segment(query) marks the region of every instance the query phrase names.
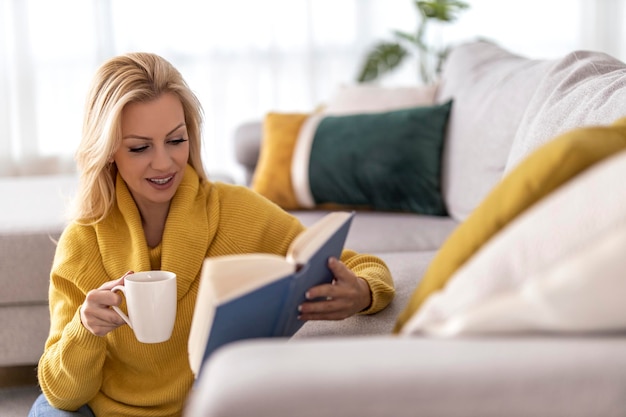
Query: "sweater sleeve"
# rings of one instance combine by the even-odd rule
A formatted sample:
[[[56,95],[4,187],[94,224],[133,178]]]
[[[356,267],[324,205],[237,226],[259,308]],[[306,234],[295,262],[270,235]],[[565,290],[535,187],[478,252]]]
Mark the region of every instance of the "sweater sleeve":
[[[364,279],[368,284],[370,288],[372,299],[370,306],[365,310],[361,311],[360,314],[372,314],[381,311],[389,305],[395,296],[395,290],[393,280],[390,272],[383,260],[373,255],[365,254],[360,254],[346,248],[342,253],[341,261],[358,276]]]
[[[75,410],[93,398],[99,390],[102,378],[102,368],[106,354],[106,346],[105,339],[94,335],[82,325],[79,311],[88,290],[98,287],[97,280],[90,284],[90,277],[106,277],[98,254],[95,236],[89,233],[89,228],[70,226],[63,234],[58,244],[50,279],[49,294],[50,316],[51,321],[50,332],[38,368],[38,376],[41,389],[50,403],[59,409]]]

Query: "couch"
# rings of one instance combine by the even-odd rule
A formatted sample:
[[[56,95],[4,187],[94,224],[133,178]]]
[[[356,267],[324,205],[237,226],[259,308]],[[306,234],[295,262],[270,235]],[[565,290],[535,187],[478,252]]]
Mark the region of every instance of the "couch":
[[[74,194],[78,181],[76,176],[71,174],[61,174],[48,176],[3,177],[0,181],[0,192],[3,196],[2,213],[0,220],[0,298],[0,367],[36,365],[42,353],[49,329],[48,290],[50,271],[55,250],[55,240],[59,238],[65,224],[65,208],[69,198]]]
[[[612,258],[602,264],[624,263],[615,255],[618,245],[600,246],[583,239],[582,250],[566,263],[551,257],[561,243],[575,242],[603,216],[602,202],[594,200],[607,191],[584,174],[614,158],[625,145],[621,130],[610,150],[597,157],[595,144],[589,145],[589,126],[609,126],[626,115],[626,64],[598,52],[576,51],[556,59],[529,59],[489,42],[477,41],[457,45],[450,54],[429,104],[440,105],[453,100],[445,128],[441,158],[439,191],[445,204],[445,213],[428,214],[372,208],[357,211],[345,247],[380,256],[390,268],[396,285],[396,297],[386,309],[372,316],[359,315],[340,321],[308,322],[291,339],[255,339],[228,344],[211,356],[186,405],[185,416],[396,416],[619,416],[626,410],[626,327],[619,301],[624,287],[615,286],[619,296],[589,291],[590,265],[598,266],[597,258],[587,260],[585,253]],[[243,124],[235,134],[236,155],[254,189],[262,187],[258,171],[272,166],[264,157],[268,131],[268,118]],[[534,304],[525,299],[519,283],[505,283],[505,277],[514,276],[518,281],[531,280],[524,273],[528,265],[539,262],[547,269],[557,265],[560,270],[543,276],[567,302],[562,305],[552,302],[555,295],[534,282],[535,294],[551,294]],[[430,278],[435,262],[443,269],[450,267],[445,258],[473,239],[475,247],[453,265],[452,277],[425,292],[419,308],[407,317],[421,282]],[[278,193],[278,201],[308,225],[336,206],[299,207]],[[476,302],[461,312],[462,320],[452,320],[450,302],[459,299],[468,306],[470,293]],[[547,171],[544,147],[566,149]],[[520,169],[536,181],[512,196],[506,190],[519,186]],[[510,291],[496,302],[485,296],[503,282]],[[310,117],[329,117],[323,113],[302,116],[305,122],[289,128],[300,136]],[[566,277],[575,276],[582,291],[555,279],[557,272]],[[597,211],[593,217],[569,203],[576,193],[578,204]],[[361,97],[350,111],[373,111]],[[612,195],[624,195],[613,170],[607,178],[617,187]],[[619,281],[620,264],[603,275]],[[607,315],[593,313],[606,298]],[[516,201],[527,203],[498,219]],[[435,315],[412,321],[422,309]],[[572,153],[588,162],[570,164]],[[384,112],[395,110],[379,103],[372,106]],[[510,269],[501,276],[490,272],[500,267]],[[624,171],[621,158],[610,169]],[[401,331],[411,324],[414,331]]]

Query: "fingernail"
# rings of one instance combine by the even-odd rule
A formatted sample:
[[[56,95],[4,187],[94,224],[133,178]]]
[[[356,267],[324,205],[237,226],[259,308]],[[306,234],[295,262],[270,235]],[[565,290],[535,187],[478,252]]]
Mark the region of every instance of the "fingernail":
[[[298,311],[301,312],[302,311],[302,307],[300,304],[298,307]]]

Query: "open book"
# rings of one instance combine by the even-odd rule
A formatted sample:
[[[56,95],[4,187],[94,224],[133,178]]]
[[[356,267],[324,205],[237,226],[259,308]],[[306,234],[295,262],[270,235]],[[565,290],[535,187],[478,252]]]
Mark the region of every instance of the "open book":
[[[206,359],[218,348],[225,344],[239,340],[263,337],[290,337],[305,323],[298,318],[298,306],[305,301],[305,294],[308,289],[319,284],[332,282],[333,277],[327,265],[329,256],[340,257],[354,213],[344,212],[331,212],[297,236],[290,245],[286,257],[273,254],[247,254],[205,258],[188,343],[188,350],[190,367],[197,378]]]

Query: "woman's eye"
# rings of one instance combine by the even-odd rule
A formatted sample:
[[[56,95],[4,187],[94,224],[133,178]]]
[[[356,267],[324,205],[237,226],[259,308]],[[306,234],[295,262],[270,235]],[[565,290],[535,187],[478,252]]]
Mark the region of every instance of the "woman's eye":
[[[136,153],[140,153],[146,150],[149,147],[146,145],[142,145],[144,146],[133,147],[129,148],[129,152]]]
[[[174,145],[178,145],[187,141],[187,139],[181,138],[177,139],[171,140],[168,142]]]

